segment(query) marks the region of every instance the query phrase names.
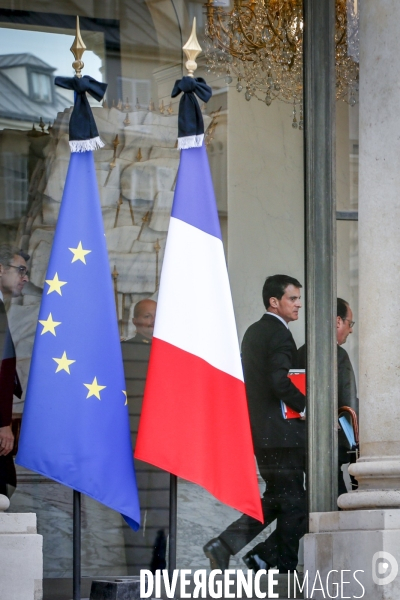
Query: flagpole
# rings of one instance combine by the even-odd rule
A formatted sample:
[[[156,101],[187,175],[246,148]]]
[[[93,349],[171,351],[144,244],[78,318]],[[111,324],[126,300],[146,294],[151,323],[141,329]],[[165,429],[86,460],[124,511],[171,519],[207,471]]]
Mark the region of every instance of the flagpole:
[[[73,489],[73,600],[81,600],[81,493]]]
[[[169,512],[169,539],[168,566],[169,576],[171,582],[174,569],[176,569],[177,557],[177,476],[171,473],[170,476],[170,490],[169,499],[170,503]],[[188,72],[188,76],[194,78],[194,72],[197,68],[196,58],[201,53],[202,49],[197,39],[196,30],[196,18],[194,16],[191,34],[183,49],[187,59],[185,66]]]
[[[73,489],[73,600],[81,600],[81,493]],[[84,65],[82,58],[86,48],[81,36],[79,20],[79,15],[76,18],[76,32],[74,40],[70,49],[75,59],[72,65],[76,77],[81,78]],[[76,92],[74,95],[76,101]]]

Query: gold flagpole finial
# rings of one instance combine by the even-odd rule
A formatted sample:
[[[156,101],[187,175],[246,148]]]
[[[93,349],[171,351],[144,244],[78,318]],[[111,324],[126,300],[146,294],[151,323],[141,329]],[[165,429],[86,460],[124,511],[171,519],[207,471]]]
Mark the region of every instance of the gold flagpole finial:
[[[79,21],[79,15],[76,18],[76,33],[75,38],[72,45],[70,49],[74,56],[75,60],[72,64],[73,69],[75,70],[75,75],[79,78],[83,77],[81,72],[84,66],[84,64],[81,59],[86,49],[86,47],[81,37]]]
[[[192,31],[187,43],[183,46],[183,50],[188,60],[185,64],[185,66],[188,71],[188,76],[194,77],[194,72],[197,68],[196,57],[203,51],[197,39],[196,30],[196,17],[194,17],[193,22]]]

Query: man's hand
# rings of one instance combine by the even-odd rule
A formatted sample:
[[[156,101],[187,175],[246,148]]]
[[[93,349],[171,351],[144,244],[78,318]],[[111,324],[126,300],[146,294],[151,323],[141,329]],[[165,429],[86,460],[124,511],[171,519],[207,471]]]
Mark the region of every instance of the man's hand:
[[[0,427],[0,456],[4,456],[8,454],[12,451],[14,443],[14,436],[12,432],[11,426],[7,426],[3,427]]]

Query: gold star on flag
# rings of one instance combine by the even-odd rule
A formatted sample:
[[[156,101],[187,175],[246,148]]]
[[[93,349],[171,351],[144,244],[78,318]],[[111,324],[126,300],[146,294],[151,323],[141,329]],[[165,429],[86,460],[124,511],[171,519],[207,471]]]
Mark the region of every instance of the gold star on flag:
[[[55,291],[61,296],[62,295],[61,291],[61,287],[67,283],[68,282],[61,281],[59,280],[57,272],[52,280],[45,280],[49,287],[47,294],[49,294]]]
[[[128,403],[127,392],[124,390],[122,390],[122,392],[125,396],[125,404],[124,404],[125,406],[129,404]]]
[[[88,388],[89,392],[86,398],[88,398],[92,396],[96,396],[99,400],[101,400],[100,396],[100,392],[101,390],[106,388],[106,386],[102,386],[98,384],[96,376],[91,384],[83,384],[84,386]]]
[[[89,250],[84,250],[82,246],[82,242],[79,242],[77,248],[69,248],[70,251],[74,254],[73,258],[71,262],[73,263],[78,260],[79,260],[85,264],[86,264],[85,256],[92,252]]]
[[[70,374],[69,365],[70,365],[77,361],[68,359],[65,350],[61,358],[53,358],[53,359],[58,365],[56,370],[56,374],[57,373],[62,370],[66,371],[69,375]]]
[[[57,322],[53,320],[51,312],[46,320],[39,320],[39,323],[44,326],[43,327],[41,334],[42,335],[47,332],[49,332],[56,336],[55,328],[61,324],[61,322]]]

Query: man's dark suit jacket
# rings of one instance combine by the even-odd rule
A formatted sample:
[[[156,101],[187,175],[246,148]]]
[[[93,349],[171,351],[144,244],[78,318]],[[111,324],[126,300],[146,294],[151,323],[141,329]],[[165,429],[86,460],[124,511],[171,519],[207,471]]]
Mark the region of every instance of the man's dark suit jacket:
[[[338,408],[344,406],[348,406],[354,410],[358,417],[359,404],[357,394],[356,382],[353,368],[347,352],[342,346],[337,345],[338,390]],[[338,434],[339,463],[347,463],[350,459],[347,453],[349,446],[346,437],[341,429]],[[306,368],[306,346],[304,345],[298,350],[298,368]]]
[[[339,345],[337,345],[337,356],[338,378],[338,407],[347,406],[353,408],[358,416],[358,402],[356,384],[354,372],[350,359],[346,350]],[[306,369],[306,347],[304,344],[298,351],[298,367]]]
[[[3,302],[0,299],[0,427],[11,425],[12,419],[13,395],[21,397],[22,391],[16,371],[16,358],[14,346],[8,326],[6,312]],[[0,485],[8,484],[16,487],[16,479],[15,468],[12,453],[10,453],[6,456],[0,456]]]
[[[267,313],[260,320],[249,327],[244,336],[242,344],[242,358],[255,452],[269,448],[305,448],[306,422],[299,419],[293,419],[285,420],[282,415],[281,400],[294,410],[300,412],[305,409],[305,397],[295,386],[287,376],[289,369],[297,367],[297,349],[292,335],[288,328],[276,317]]]
[[[356,383],[354,371],[348,354],[344,348],[338,345],[338,356],[337,360],[338,364],[338,407],[348,406],[354,409],[358,417],[359,403],[357,393]]]

